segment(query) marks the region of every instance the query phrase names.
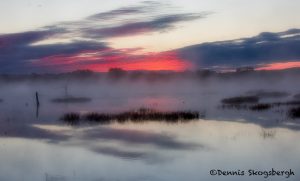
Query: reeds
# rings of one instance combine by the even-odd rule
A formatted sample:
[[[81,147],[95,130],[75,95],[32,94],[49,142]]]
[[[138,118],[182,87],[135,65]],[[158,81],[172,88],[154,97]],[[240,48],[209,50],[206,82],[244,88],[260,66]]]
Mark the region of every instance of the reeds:
[[[260,111],[264,111],[268,110],[272,108],[272,105],[268,103],[264,103],[262,104],[250,104],[252,105],[246,104],[223,104],[218,108],[225,109],[230,109],[243,110]]]
[[[299,94],[295,94],[294,97],[295,99],[300,100],[300,92]]]
[[[256,90],[254,91],[249,91],[246,93],[247,95],[256,96],[262,98],[279,98],[286,97],[290,95],[288,92],[278,91],[272,91],[260,90]]]
[[[272,108],[272,105],[268,103],[263,103],[265,104],[256,104],[249,107],[250,110],[255,111],[264,111],[269,109]]]
[[[71,125],[78,125],[80,120],[80,114],[76,113],[66,113],[68,114],[64,114],[61,118],[61,120],[62,120],[67,123]]]
[[[259,111],[263,111],[268,110],[274,107],[287,106],[291,106],[300,105],[300,100],[293,100],[282,102],[278,102],[262,103],[258,103],[259,99],[259,97],[257,96],[240,96],[238,97],[234,97],[223,99],[221,100],[222,104],[219,108],[224,109],[229,109],[244,110]]]
[[[196,120],[200,118],[204,118],[205,117],[204,113],[200,113],[195,111],[182,111],[166,112],[162,112],[151,109],[147,109],[143,108],[136,111],[130,111],[119,113],[98,113],[94,112],[85,114],[86,115],[82,115],[71,113],[65,114],[62,118],[63,121],[71,124],[78,121],[90,123],[107,124],[115,122],[122,123],[131,121],[132,122],[158,121],[162,121],[171,123],[188,122],[186,121]]]
[[[289,117],[293,119],[300,118],[300,106],[297,107],[289,109],[288,114]]]
[[[238,104],[253,103],[257,103],[259,101],[259,97],[255,96],[237,96],[239,97],[234,97],[222,99],[222,103],[225,104]]]

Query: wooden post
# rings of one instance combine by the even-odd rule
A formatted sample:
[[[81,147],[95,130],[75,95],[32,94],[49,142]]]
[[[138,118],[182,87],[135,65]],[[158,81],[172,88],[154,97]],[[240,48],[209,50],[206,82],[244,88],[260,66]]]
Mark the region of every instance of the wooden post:
[[[35,93],[36,99],[36,105],[38,108],[40,104],[39,99],[38,92]]]
[[[38,92],[35,93],[36,101],[36,118],[40,117],[39,116],[39,107],[40,105]]]

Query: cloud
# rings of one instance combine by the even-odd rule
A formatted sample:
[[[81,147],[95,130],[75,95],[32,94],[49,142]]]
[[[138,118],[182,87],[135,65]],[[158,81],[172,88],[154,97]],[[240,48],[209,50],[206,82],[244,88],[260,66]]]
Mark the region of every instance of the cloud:
[[[178,23],[190,21],[206,17],[207,13],[174,13],[174,9],[171,5],[153,1],[145,1],[140,4],[132,6],[128,6],[105,12],[98,13],[77,21],[62,22],[43,27],[37,30],[10,34],[4,34],[0,35],[0,73],[20,73],[43,72],[51,72],[68,71],[81,68],[80,66],[87,66],[94,63],[103,64],[108,63],[112,59],[117,62],[127,63],[120,58],[132,61],[136,61],[139,64],[149,57],[162,57],[159,55],[133,55],[130,53],[110,47],[107,41],[113,37],[132,36],[155,32],[165,32],[175,28]]]
[[[281,62],[300,61],[300,29],[293,29],[283,32],[275,33],[265,32],[261,33],[257,36],[249,38],[245,38],[227,41],[205,43],[182,48],[177,50],[177,51],[181,58],[194,64],[196,68],[227,67],[252,66],[259,66],[264,64],[268,64],[277,62]]]
[[[14,46],[21,46],[26,45],[42,40],[46,39],[60,32],[56,31],[58,30],[53,31],[47,30],[42,31],[31,31],[20,33],[8,34],[4,34],[0,35],[0,45],[1,49],[0,50],[7,49],[8,49]]]
[[[102,38],[115,37],[130,36],[148,33],[153,32],[162,32],[167,31],[173,28],[177,23],[189,21],[205,17],[205,15],[203,14],[175,14],[171,15],[161,16],[149,21],[143,21],[123,24],[123,25],[112,27],[96,29],[90,29],[86,31],[85,30],[86,35],[92,38],[98,37]]]
[[[95,50],[99,51],[104,50],[108,48],[105,43],[90,41],[75,41],[70,43],[63,43],[43,45],[37,45],[35,46],[28,43],[8,45],[7,48],[0,48],[0,72],[25,72],[30,73],[30,71],[38,72],[39,71],[46,71],[48,67],[38,67],[41,69],[39,70],[34,66],[34,62],[44,58],[45,57],[53,56],[62,54],[66,56],[81,52]],[[63,60],[60,64],[64,64]],[[27,39],[24,41],[28,41]],[[35,42],[33,41],[29,43]]]
[[[205,18],[210,12],[194,13],[178,13],[178,10],[169,4],[165,4],[160,2],[150,1],[145,1],[138,5],[122,7],[117,9],[105,12],[98,13],[87,17],[81,20],[75,21],[64,22],[45,27],[46,28],[55,28],[64,29],[71,34],[84,38],[91,39],[106,39],[114,37],[131,36],[154,32],[165,32],[174,28],[176,24],[190,21],[198,19]]]
[[[287,31],[277,33],[267,32],[263,32],[256,36],[226,41],[209,42],[168,51],[155,53],[141,53],[142,46],[137,49],[116,49],[110,46],[108,42],[110,38],[140,35],[148,34],[156,32],[166,32],[176,28],[178,24],[204,18],[210,13],[205,12],[199,13],[182,13],[170,5],[154,1],[145,1],[137,5],[123,7],[109,11],[95,14],[77,21],[73,21],[58,23],[32,31],[0,35],[0,73],[7,73],[55,72],[68,71],[72,71],[78,69],[92,69],[96,71],[106,71],[110,68],[117,67],[123,68],[129,70],[139,69],[156,70],[182,70],[190,68],[209,68],[224,67],[233,68],[243,66],[247,66],[262,67],[267,65],[272,67],[272,63],[296,62],[300,61],[300,29],[291,29]],[[54,41],[60,39],[60,43]]]
[[[163,6],[163,4],[158,2],[152,1],[143,1],[140,5],[130,6],[123,7],[109,11],[96,14],[90,16],[85,19],[90,20],[107,20],[111,19],[122,18],[125,16],[134,15],[147,14],[147,13],[155,11]]]

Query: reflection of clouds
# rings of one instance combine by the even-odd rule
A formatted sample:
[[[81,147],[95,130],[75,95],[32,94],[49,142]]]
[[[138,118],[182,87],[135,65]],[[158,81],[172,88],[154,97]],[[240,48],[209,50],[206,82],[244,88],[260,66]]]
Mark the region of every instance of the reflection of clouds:
[[[172,161],[175,157],[168,150],[168,154],[165,153],[166,149],[174,151],[190,151],[195,150],[204,149],[208,146],[206,146],[199,144],[180,141],[174,136],[167,135],[163,133],[156,133],[145,131],[130,129],[124,129],[104,127],[100,126],[81,130],[79,141],[75,143],[70,143],[71,145],[76,146],[80,145],[96,153],[98,153],[123,159],[137,160],[141,160],[149,164],[163,163]],[[149,145],[156,146],[154,150],[149,147]],[[67,141],[66,144],[70,144]]]
[[[192,143],[188,143],[179,141],[173,136],[168,135],[160,133],[154,133],[143,131],[129,129],[103,128],[100,128],[96,129],[90,129],[85,131],[84,134],[84,138],[89,140],[90,139],[103,139],[108,140],[121,141],[128,144],[150,144],[155,146],[159,148],[169,149],[184,150],[188,150],[195,149],[201,147],[205,147],[202,145],[200,145]]]
[[[68,136],[60,133],[34,127],[29,125],[21,124],[2,124],[0,128],[0,137],[8,137],[19,138],[38,139],[44,139],[53,142],[59,142],[68,139]]]
[[[147,155],[143,152],[135,151],[126,151],[120,150],[116,148],[110,147],[103,147],[99,146],[97,147],[91,148],[91,150],[97,153],[105,154],[110,155],[115,157],[119,157],[127,159],[137,159],[145,157]]]
[[[122,129],[103,127],[99,126],[101,127],[91,128],[82,131],[81,140],[78,144],[85,147],[94,152],[123,159],[138,160],[142,160],[149,164],[163,163],[172,161],[175,157],[170,155],[171,152],[168,152],[168,155],[164,154],[166,149],[174,151],[189,151],[203,149],[208,147],[200,144],[193,143],[189,143],[177,140],[175,136],[172,136],[161,133],[155,133],[144,131],[129,129]],[[118,143],[117,146],[107,146],[104,144],[110,143],[114,143],[115,141],[120,142],[125,144]],[[148,145],[153,145],[156,149],[154,150],[147,148]],[[100,146],[97,140],[104,140]],[[156,150],[158,147],[158,151]]]
[[[97,127],[79,128],[76,129],[68,127],[64,127],[57,125],[31,125],[19,124],[21,125],[6,124],[5,126],[0,128],[0,133],[6,133],[4,134],[0,134],[0,137],[11,138],[15,138],[40,139],[52,144],[58,144],[64,147],[82,147],[96,153],[104,155],[111,156],[122,159],[137,160],[145,161],[145,163],[152,164],[168,162],[172,161],[175,157],[169,154],[179,151],[189,151],[201,149],[205,149],[207,147],[200,144],[184,142],[179,140],[174,136],[168,135],[164,133],[156,133],[145,131],[130,129],[123,129],[98,126]],[[166,149],[169,149],[168,154],[166,154]],[[148,146],[154,146],[154,149]]]
[[[140,150],[139,151],[137,150],[132,151],[125,149],[127,148],[123,148],[108,146],[93,146],[89,148],[89,149],[94,152],[97,153],[122,159],[131,160],[143,160],[145,163],[150,164],[161,164],[163,163],[172,161],[174,159],[173,157],[157,153],[152,151]]]

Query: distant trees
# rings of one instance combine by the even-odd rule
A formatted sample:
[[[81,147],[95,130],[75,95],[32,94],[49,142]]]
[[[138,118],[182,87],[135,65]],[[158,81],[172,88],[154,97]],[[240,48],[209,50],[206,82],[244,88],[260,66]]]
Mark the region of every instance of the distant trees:
[[[253,67],[248,66],[246,67],[240,67],[236,69],[237,74],[238,73],[245,72],[251,72],[255,71],[255,68]]]
[[[113,68],[109,69],[108,73],[108,77],[114,79],[119,79],[127,75],[127,71],[124,70],[120,68]]]
[[[94,72],[90,70],[77,70],[72,72],[69,74],[77,75],[75,76],[81,77],[85,77],[94,75]]]
[[[197,70],[196,73],[198,77],[205,78],[209,77],[215,74],[216,72],[212,70],[206,69],[199,69],[201,70]]]

